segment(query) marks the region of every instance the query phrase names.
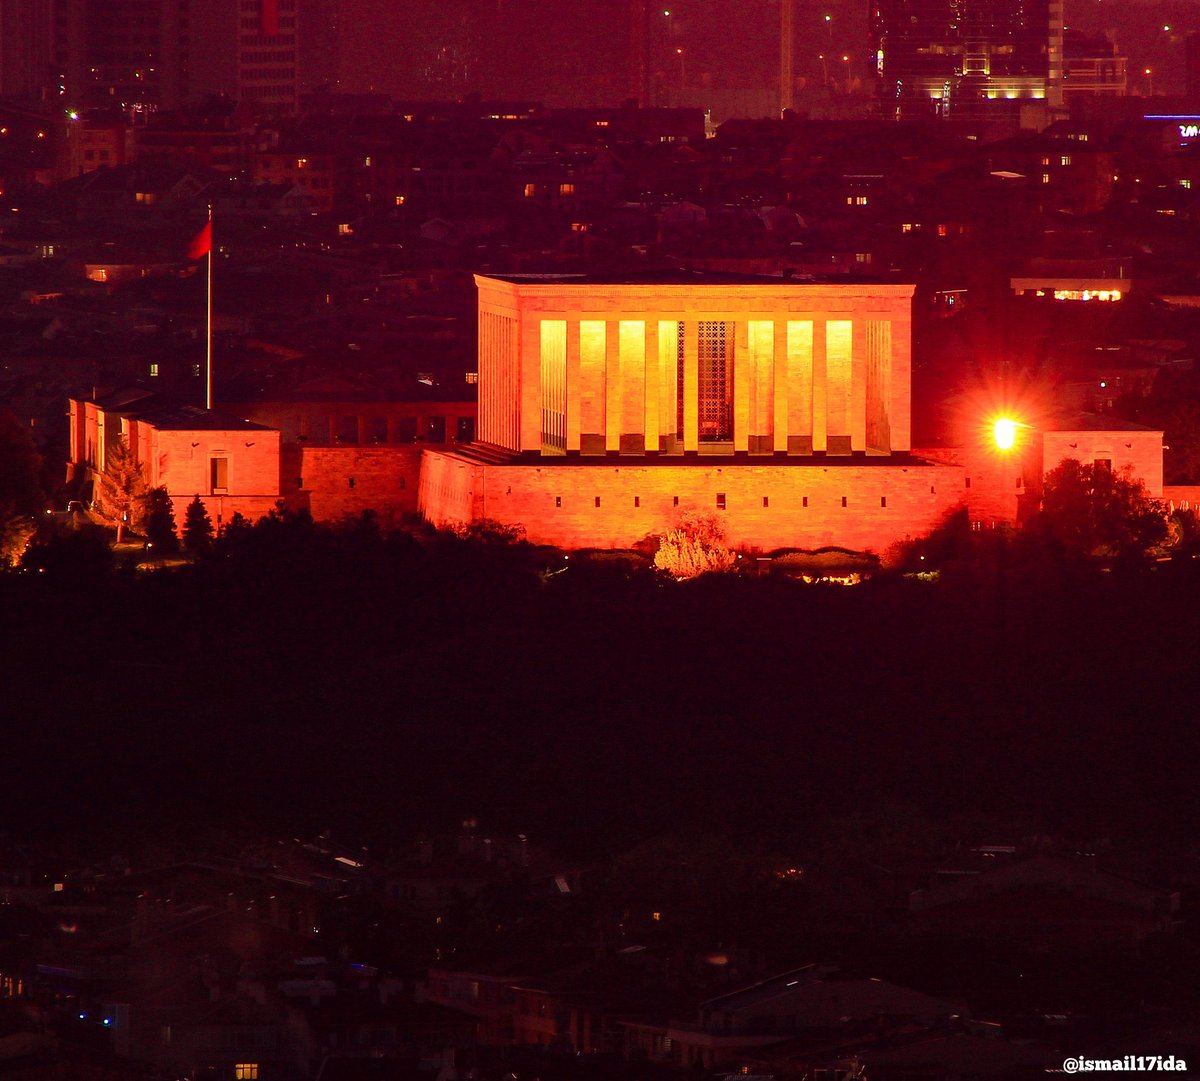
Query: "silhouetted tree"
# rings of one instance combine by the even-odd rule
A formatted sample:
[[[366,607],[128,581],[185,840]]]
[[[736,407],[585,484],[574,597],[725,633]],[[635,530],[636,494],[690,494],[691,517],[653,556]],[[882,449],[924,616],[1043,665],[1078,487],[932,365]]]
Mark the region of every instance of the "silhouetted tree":
[[[7,507],[10,514],[33,514],[38,511],[42,496],[40,481],[41,458],[26,427],[9,410],[0,410],[0,509]]]
[[[184,547],[194,555],[206,554],[211,548],[214,532],[212,521],[200,497],[196,495],[186,509],[183,536]]]
[[[115,527],[117,532],[116,542],[121,543],[125,527],[139,533],[143,527],[146,497],[148,489],[142,466],[122,436],[108,451],[105,471],[97,475],[92,513],[103,523]]]
[[[64,580],[84,583],[100,577],[111,571],[113,566],[112,550],[102,530],[94,528],[52,535],[45,544],[34,544],[27,548],[21,560],[22,567],[43,571],[48,575]]]
[[[1093,556],[1125,559],[1141,557],[1167,537],[1167,523],[1163,505],[1149,497],[1142,481],[1134,478],[1128,469],[1118,473],[1105,466],[1065,459],[1046,475],[1041,509],[1028,526],[1054,540],[1068,556],[1080,558]]]
[[[164,485],[149,490],[145,498],[144,524],[147,538],[158,554],[168,554],[178,551],[179,542],[172,501]]]

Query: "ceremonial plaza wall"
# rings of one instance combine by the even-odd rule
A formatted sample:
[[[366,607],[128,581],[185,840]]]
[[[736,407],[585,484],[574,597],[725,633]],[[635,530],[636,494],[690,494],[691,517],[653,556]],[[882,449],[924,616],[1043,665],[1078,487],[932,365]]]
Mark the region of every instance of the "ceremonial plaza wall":
[[[528,541],[568,548],[601,547],[625,548],[673,526],[684,512],[716,515],[731,546],[765,551],[832,546],[883,553],[893,542],[925,534],[962,502],[962,469],[910,459],[904,464],[872,460],[833,462],[825,465],[714,463],[704,461],[675,465],[601,461],[596,463],[488,464],[454,452],[425,451],[419,496],[427,518],[442,529],[485,519],[523,527]]]

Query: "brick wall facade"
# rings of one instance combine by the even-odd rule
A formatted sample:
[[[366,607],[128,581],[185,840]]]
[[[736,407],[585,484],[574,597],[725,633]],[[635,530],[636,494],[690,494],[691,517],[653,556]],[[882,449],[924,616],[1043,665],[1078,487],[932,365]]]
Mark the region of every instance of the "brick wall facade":
[[[1086,431],[1048,431],[1041,433],[1043,452],[1043,470],[1048,473],[1065,459],[1074,459],[1088,465],[1100,460],[1110,462],[1113,470],[1119,472],[1129,467],[1134,477],[1143,481],[1150,496],[1158,499],[1163,493],[1163,433],[1159,431],[1130,430]]]
[[[893,464],[829,460],[829,464],[765,464],[750,466],[739,463],[634,464],[611,458],[602,463],[486,464],[452,452],[426,451],[421,474],[420,505],[425,518],[441,528],[484,518],[523,526],[530,542],[571,548],[602,547],[626,548],[671,526],[682,512],[697,511],[718,515],[732,547],[765,550],[835,546],[880,553],[897,540],[926,533],[963,501],[963,469],[911,459]]]
[[[283,447],[281,490],[289,504],[306,505],[317,521],[333,521],[369,509],[374,510],[384,525],[397,524],[402,515],[417,512],[421,447],[312,446],[291,442]]]

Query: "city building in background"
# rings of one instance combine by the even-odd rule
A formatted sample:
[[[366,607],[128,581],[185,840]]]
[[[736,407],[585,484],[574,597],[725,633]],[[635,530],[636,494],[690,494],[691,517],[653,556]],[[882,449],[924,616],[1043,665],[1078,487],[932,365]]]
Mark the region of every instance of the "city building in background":
[[[1063,60],[1063,9],[1061,0],[1034,0],[1027,4],[1011,0],[984,0],[974,3],[940,3],[935,0],[877,0],[871,10],[870,33],[879,98],[884,115],[900,118],[936,115],[944,118],[969,120],[1010,112],[1022,103],[1039,102],[1054,110],[1062,104]]]
[[[48,0],[7,0],[0,8],[0,96],[38,102],[48,92],[54,68],[53,47],[53,22],[54,10]]]
[[[1063,37],[1063,101],[1068,107],[1078,98],[1124,96],[1127,92],[1127,57],[1120,55],[1116,43],[1106,36],[1090,36],[1071,29],[1065,29]]]
[[[55,104],[69,110],[113,109],[132,116],[175,108],[206,95],[221,94],[269,113],[295,113],[302,94],[337,82],[339,0],[207,0],[201,5],[195,0],[13,0],[0,10],[0,95],[33,103]]]

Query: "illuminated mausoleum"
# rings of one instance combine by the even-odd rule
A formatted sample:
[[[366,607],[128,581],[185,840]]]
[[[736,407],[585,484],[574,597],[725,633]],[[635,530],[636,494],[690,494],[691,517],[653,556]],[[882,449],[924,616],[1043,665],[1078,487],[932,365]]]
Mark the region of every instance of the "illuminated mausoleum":
[[[424,452],[419,501],[426,518],[440,527],[485,520],[523,526],[530,541],[573,547],[626,547],[669,527],[683,511],[718,514],[731,544],[764,550],[831,545],[879,551],[897,539],[926,532],[963,499],[962,466],[929,462],[910,453],[911,286],[843,281],[832,283],[674,273],[640,278],[479,276],[479,441],[465,448]]]

